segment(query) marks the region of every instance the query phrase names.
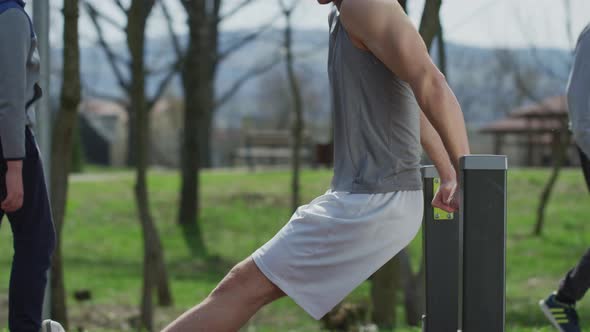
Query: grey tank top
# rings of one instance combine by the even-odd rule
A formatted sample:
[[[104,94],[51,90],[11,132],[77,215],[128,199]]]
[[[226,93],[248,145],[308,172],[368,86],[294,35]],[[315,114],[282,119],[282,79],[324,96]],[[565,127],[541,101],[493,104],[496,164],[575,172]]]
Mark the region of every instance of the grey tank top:
[[[359,49],[353,44],[339,19],[339,14],[335,9],[330,16],[330,40],[328,66],[334,123],[334,174],[331,190],[358,193],[380,193],[407,190],[420,190],[422,186],[419,168],[421,154],[420,135],[420,110],[414,95],[409,85],[394,74],[372,53]]]

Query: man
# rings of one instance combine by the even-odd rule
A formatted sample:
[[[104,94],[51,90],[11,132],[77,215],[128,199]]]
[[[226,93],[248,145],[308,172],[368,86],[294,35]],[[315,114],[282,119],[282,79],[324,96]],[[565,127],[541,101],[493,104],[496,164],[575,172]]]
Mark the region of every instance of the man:
[[[590,68],[590,25],[588,25],[580,35],[575,53],[573,67],[571,72],[567,90],[567,98],[573,135],[579,150],[581,165],[589,191],[590,189]],[[584,295],[590,286],[590,248],[580,260],[577,266],[570,270],[560,284],[558,291],[551,295],[545,300],[540,301],[541,309],[553,325],[561,332],[581,332],[575,305]]]
[[[13,232],[14,250],[9,293],[9,330],[15,332],[38,332],[41,328],[42,307],[47,279],[46,275],[54,247],[55,235],[41,160],[32,129],[33,119],[33,105],[42,95],[37,83],[39,79],[39,59],[36,46],[37,41],[29,18],[24,10],[25,2],[20,0],[0,0],[0,190],[0,221],[7,215]]]
[[[269,242],[244,261],[237,265],[202,303],[186,313],[164,330],[168,332],[203,331],[237,331],[263,306],[286,295],[290,297],[314,318],[319,319],[409,243],[419,230],[423,213],[423,206],[419,166],[421,143],[437,167],[444,183],[433,204],[452,212],[457,207],[453,197],[457,182],[456,170],[461,156],[470,154],[464,121],[459,105],[444,77],[432,62],[422,39],[396,0],[317,0],[322,4],[334,3],[336,8],[330,18],[330,34],[329,71],[334,119],[335,164],[331,190],[297,210],[288,224]]]

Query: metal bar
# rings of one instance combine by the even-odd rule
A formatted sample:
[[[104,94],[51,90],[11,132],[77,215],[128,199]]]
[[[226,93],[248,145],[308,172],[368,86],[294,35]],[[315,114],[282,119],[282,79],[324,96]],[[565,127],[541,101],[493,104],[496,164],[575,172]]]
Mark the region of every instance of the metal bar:
[[[35,30],[37,34],[39,54],[41,59],[41,70],[40,85],[44,92],[44,96],[36,105],[36,131],[38,139],[38,143],[43,157],[43,161],[48,193],[51,193],[50,173],[51,175],[50,164],[51,134],[52,120],[50,98],[51,93],[50,88],[50,40],[49,36],[50,20],[50,6],[48,0],[33,0],[33,21]],[[50,315],[50,276],[48,271],[48,285],[46,289],[45,299],[43,311],[43,317],[47,319]]]
[[[424,200],[423,237],[423,252],[425,263],[425,307],[426,311],[423,322],[424,332],[442,332],[457,331],[458,323],[458,297],[459,233],[458,214],[453,214],[447,219],[436,218],[437,211],[431,205],[435,191],[435,181],[439,180],[435,166],[426,166],[422,168]]]
[[[481,155],[464,156],[461,160],[461,203],[459,229],[460,250],[459,255],[459,331],[470,332],[505,332],[505,286],[506,236],[506,199],[507,177],[507,158],[503,156]]]

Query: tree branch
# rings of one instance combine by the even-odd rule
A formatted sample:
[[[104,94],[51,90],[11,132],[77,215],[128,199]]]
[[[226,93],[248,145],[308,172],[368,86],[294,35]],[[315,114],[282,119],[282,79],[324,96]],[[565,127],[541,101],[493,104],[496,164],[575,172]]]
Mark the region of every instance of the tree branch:
[[[511,55],[509,50],[499,50],[497,53],[497,58],[501,67],[505,68],[505,71],[509,73],[513,77],[515,86],[518,92],[524,97],[536,103],[542,103],[542,98],[535,93],[536,86],[530,86],[529,82],[533,81],[536,82],[536,79],[531,79],[526,77],[527,73],[527,69],[521,70],[517,61],[514,56]],[[529,69],[528,73],[537,74],[539,73],[536,66],[535,69]]]
[[[82,84],[82,90],[85,91],[84,95],[93,97],[104,100],[110,101],[118,104],[125,108],[127,108],[129,104],[128,100],[123,97],[114,96],[110,94],[103,93],[93,89],[91,84],[87,84],[87,82],[83,81]]]
[[[260,35],[270,29],[274,23],[279,19],[279,15],[272,20],[261,27],[255,31],[247,34],[231,45],[229,47],[218,54],[216,60],[218,63],[223,61],[233,53],[237,51],[258,38]]]
[[[533,38],[521,15],[516,16],[521,27],[521,31],[529,42],[529,48],[532,56],[534,60],[536,66],[542,70],[546,75],[552,78],[557,80],[564,81],[569,78],[561,75],[554,70],[540,59],[539,54],[538,48],[534,45]],[[566,30],[570,29],[569,28],[568,15],[567,1],[566,4]],[[567,69],[571,67],[571,59],[565,59],[564,63]]]
[[[170,66],[170,70],[166,76],[162,80],[158,86],[154,95],[147,102],[148,110],[151,110],[164,93],[172,80],[180,70],[183,66],[184,60],[183,58],[179,58],[175,63]]]
[[[267,72],[275,66],[281,62],[281,57],[277,57],[270,62],[264,65],[253,68],[247,72],[234,82],[231,87],[218,98],[213,105],[213,109],[215,110],[219,108],[229,101],[240,89],[242,86],[250,80]]]
[[[291,6],[287,6],[284,0],[279,0],[279,3],[284,16],[286,17],[291,16],[292,13],[295,9],[299,3],[299,1],[293,1],[291,2]]]
[[[96,17],[98,17],[118,30],[123,33],[125,33],[125,28],[122,24],[118,22],[113,18],[109,16],[104,14],[90,4],[88,0],[87,0],[85,1],[84,1],[86,6],[88,7],[92,7],[93,12]]]
[[[436,35],[439,29],[440,25],[440,18],[439,14],[442,1],[440,0],[435,0],[431,1],[426,1],[419,29],[419,32],[423,39],[429,51],[431,48],[432,42]]]
[[[222,0],[214,0],[214,9],[213,7],[214,12],[213,15],[214,13],[215,22],[218,23],[219,23],[220,19],[220,12],[222,4]]]
[[[123,11],[127,16],[128,10],[128,9],[124,7],[124,6],[120,0],[114,0],[117,6],[118,7],[119,7],[121,11]]]
[[[168,31],[176,54],[178,59],[179,59],[185,56],[182,50],[182,48],[178,37],[174,30],[173,25],[173,20],[169,10],[165,2],[166,1],[160,1],[160,5],[164,16],[166,21]]]
[[[109,63],[114,73],[119,84],[122,89],[128,92],[130,88],[130,84],[126,80],[117,63],[119,58],[106,41],[104,35],[102,28],[98,20],[98,13],[94,7],[89,3],[85,1],[85,5],[92,22],[95,27],[99,40],[99,44],[103,49],[107,57]]]
[[[225,13],[221,16],[217,18],[218,23],[234,15],[245,7],[251,4],[252,3],[258,1],[256,0],[242,0],[241,2],[236,5],[236,6]]]

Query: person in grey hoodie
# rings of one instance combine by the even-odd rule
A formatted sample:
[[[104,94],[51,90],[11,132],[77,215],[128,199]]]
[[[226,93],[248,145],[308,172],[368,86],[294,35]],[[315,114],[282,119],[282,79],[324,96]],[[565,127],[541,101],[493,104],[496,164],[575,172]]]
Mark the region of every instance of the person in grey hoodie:
[[[41,329],[42,310],[48,270],[55,244],[55,234],[50,206],[44,176],[42,162],[33,131],[34,120],[33,107],[42,94],[38,85],[40,64],[37,49],[37,40],[30,19],[24,10],[25,3],[21,0],[0,0],[0,222],[6,214],[13,232],[14,250],[9,290],[9,329],[13,332],[37,332]]]
[[[567,89],[568,108],[570,115],[571,129],[579,151],[582,168],[589,191],[590,189],[590,25],[588,25],[580,35],[575,53],[574,62]],[[561,332],[581,332],[578,315],[575,308],[575,304],[582,299],[590,286],[590,249],[588,249],[576,266],[569,271],[561,282],[557,291],[544,300],[540,301],[541,309],[553,325]]]

